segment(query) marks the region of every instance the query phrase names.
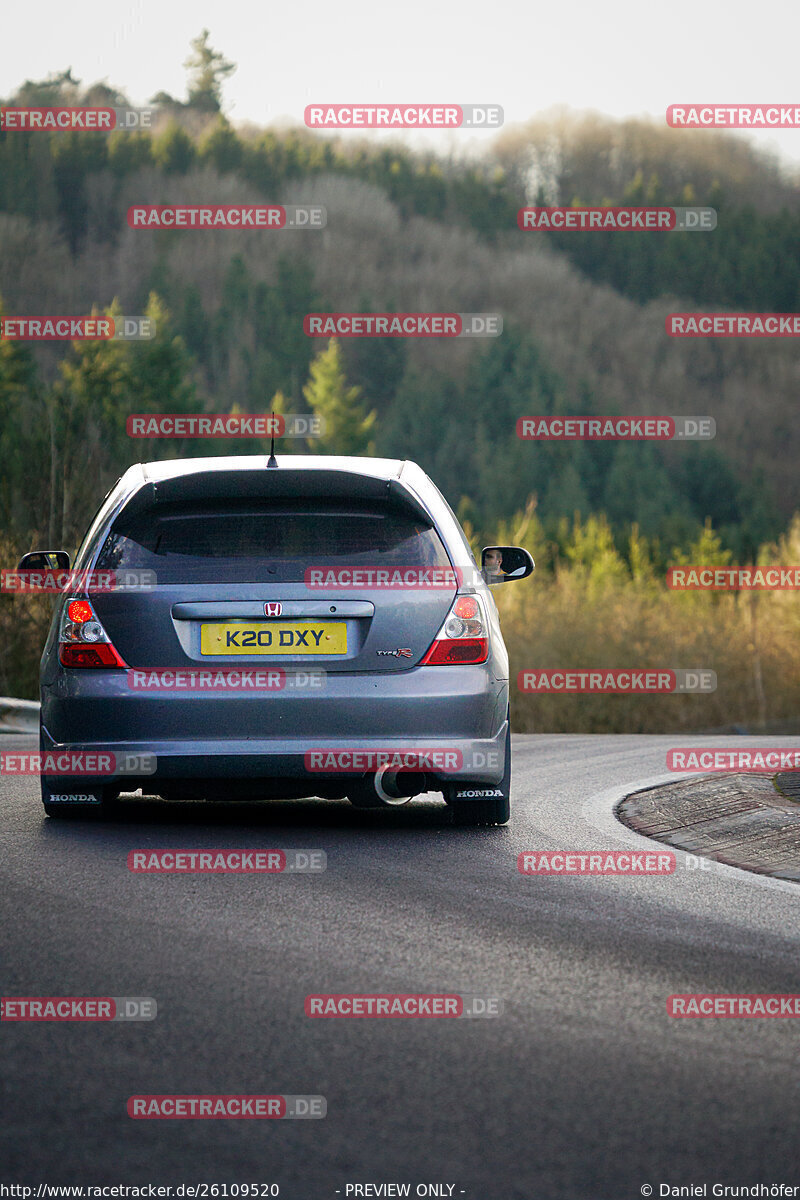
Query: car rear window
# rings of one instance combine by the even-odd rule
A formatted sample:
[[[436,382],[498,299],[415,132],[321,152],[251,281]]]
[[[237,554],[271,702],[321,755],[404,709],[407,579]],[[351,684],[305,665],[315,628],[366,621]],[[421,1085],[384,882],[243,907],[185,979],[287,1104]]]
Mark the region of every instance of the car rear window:
[[[155,570],[159,583],[204,582],[302,582],[306,569],[315,566],[418,566],[449,567],[450,560],[436,530],[414,515],[397,508],[338,501],[315,501],[247,502],[160,506],[127,517],[123,510],[104,543],[96,567],[102,570],[137,568]]]

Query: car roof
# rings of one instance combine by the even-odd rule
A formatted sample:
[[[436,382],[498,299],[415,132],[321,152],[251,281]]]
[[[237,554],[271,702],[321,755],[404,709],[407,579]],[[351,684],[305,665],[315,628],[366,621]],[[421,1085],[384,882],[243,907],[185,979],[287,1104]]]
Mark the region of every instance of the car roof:
[[[406,460],[349,456],[281,454],[276,454],[277,469],[338,471],[385,480],[399,477],[404,467],[412,468],[411,474],[422,470],[417,465]],[[243,470],[260,472],[267,469],[267,455],[248,456],[232,455],[218,457],[162,460],[138,464],[147,482],[157,482],[203,472]]]

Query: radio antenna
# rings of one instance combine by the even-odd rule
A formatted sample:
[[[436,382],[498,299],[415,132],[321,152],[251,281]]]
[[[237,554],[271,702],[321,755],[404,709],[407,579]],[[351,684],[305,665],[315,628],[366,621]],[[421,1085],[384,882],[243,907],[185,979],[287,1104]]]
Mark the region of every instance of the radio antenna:
[[[274,430],[275,426],[274,419],[275,416],[274,411],[271,415],[271,441],[270,456],[267,464],[267,468],[277,468],[278,464],[274,454],[274,447],[275,435]]]

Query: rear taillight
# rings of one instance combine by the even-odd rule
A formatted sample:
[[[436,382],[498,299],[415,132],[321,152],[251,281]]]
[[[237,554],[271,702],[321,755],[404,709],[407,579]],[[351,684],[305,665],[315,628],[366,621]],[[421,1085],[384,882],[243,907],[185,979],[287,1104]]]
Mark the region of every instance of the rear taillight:
[[[450,665],[483,663],[488,657],[488,632],[485,615],[479,597],[472,595],[458,595],[440,631],[422,660],[421,665]]]
[[[63,666],[73,668],[128,668],[126,664],[115,649],[89,601],[85,599],[71,598],[67,602],[62,616],[59,639],[59,661]]]

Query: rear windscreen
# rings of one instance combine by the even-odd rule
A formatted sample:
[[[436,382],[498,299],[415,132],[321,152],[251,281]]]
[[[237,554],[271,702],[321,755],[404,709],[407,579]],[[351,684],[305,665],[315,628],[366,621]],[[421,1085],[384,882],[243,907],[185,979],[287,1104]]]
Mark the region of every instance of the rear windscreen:
[[[317,566],[414,566],[449,567],[450,561],[436,530],[405,510],[340,501],[328,503],[317,499],[305,502],[233,502],[185,505],[167,504],[127,517],[123,510],[105,541],[96,566],[101,570],[136,568],[155,570],[159,584],[189,582],[302,582],[306,569]]]

